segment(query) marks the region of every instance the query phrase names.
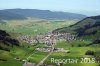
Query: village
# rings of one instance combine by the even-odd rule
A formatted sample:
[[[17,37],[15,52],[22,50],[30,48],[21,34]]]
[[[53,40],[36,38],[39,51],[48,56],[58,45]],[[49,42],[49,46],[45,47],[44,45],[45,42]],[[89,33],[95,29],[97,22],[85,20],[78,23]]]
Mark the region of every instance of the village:
[[[63,48],[55,48],[55,44],[56,45],[58,41],[69,41],[76,40],[76,35],[73,35],[69,33],[57,33],[47,32],[49,33],[41,34],[34,36],[25,35],[17,37],[19,39],[26,42],[31,45],[39,44],[43,44],[46,46],[44,47],[36,48],[35,50],[42,52],[50,52],[48,53],[55,52],[60,52],[69,53],[70,51],[71,50],[66,50]],[[29,66],[33,66],[35,65],[29,62],[26,62],[22,65],[24,66],[31,65]],[[38,66],[39,65],[48,66],[50,66],[42,63],[41,63],[37,65]],[[52,66],[52,65],[51,64],[51,66]]]
[[[56,52],[60,53],[59,52],[63,54],[64,53],[70,53],[71,52],[70,49],[66,48],[67,49],[63,48],[55,47],[57,44],[57,42],[61,42],[65,41],[70,42],[74,40],[77,40],[77,35],[73,35],[70,33],[58,33],[60,32],[56,33],[48,32],[48,33],[36,35],[37,36],[24,35],[17,37],[18,39],[28,43],[29,44],[33,46],[38,44],[42,44],[45,46],[43,47],[39,47],[35,48],[36,51],[48,53],[48,55],[44,58],[37,64],[29,61],[28,59],[26,60],[21,60],[26,63],[23,64],[23,66],[52,66],[54,65],[49,65],[45,63],[45,61],[52,53],[53,52],[58,53]],[[56,63],[57,66],[61,66],[64,64],[62,63]],[[81,39],[80,39],[80,41],[85,41]],[[90,54],[91,52],[94,53],[92,51],[89,51]],[[17,60],[20,60],[18,57]],[[62,54],[61,56],[63,56]]]
[[[41,44],[39,43],[46,44],[48,46],[52,46],[50,45],[55,44],[59,41],[67,41],[76,40],[76,35],[73,35],[69,33],[58,33],[60,32],[56,33],[48,32],[49,33],[41,34],[37,35],[32,37],[33,36],[25,35],[19,36],[18,39],[22,40],[32,45],[37,44]]]
[[[69,41],[76,40],[76,36],[69,33],[55,33],[49,32],[45,34],[40,34],[36,36],[32,36],[34,37],[28,35],[24,35],[17,38],[21,40],[22,40],[32,45],[39,44],[44,44],[45,46],[45,48],[36,48],[37,51],[46,52],[50,52],[53,48],[53,50],[56,49],[55,52],[59,52],[57,51],[62,52],[67,52],[67,49],[66,51],[62,48],[54,48],[54,47],[57,43],[59,41]]]
[[[59,42],[64,41],[69,41],[76,40],[76,35],[73,35],[69,33],[58,33],[60,32],[56,33],[48,32],[48,33],[36,35],[36,36],[23,35],[18,37],[18,39],[19,39],[28,43],[29,44],[33,45],[34,46],[36,44],[44,44],[45,47],[36,48],[35,50],[37,51],[44,52],[50,52],[48,53],[55,52],[60,52],[69,53],[70,51],[71,50],[66,50],[63,48],[55,48],[56,43],[57,45],[58,40]],[[23,65],[24,66],[31,65],[29,66],[34,66],[36,65],[26,61]],[[40,65],[47,66],[50,66],[45,64],[43,65],[43,63],[40,63]],[[37,66],[38,66],[38,65],[37,64]],[[52,66],[52,65],[51,64],[51,66]]]

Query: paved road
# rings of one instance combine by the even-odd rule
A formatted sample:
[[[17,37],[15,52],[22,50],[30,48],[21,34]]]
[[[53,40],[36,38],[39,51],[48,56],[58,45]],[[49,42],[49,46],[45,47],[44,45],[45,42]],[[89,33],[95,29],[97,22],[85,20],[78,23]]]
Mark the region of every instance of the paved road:
[[[42,65],[47,58],[51,55],[53,51],[51,51],[46,57],[39,62],[36,66]]]

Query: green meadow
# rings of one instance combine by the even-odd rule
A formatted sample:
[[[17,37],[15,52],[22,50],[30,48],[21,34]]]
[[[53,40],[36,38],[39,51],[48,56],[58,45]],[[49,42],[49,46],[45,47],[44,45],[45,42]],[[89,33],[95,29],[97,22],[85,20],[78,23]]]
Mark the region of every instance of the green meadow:
[[[59,28],[68,26],[76,23],[78,20],[51,20],[39,19],[29,18],[31,19],[21,20],[8,20],[4,22],[6,23],[0,23],[0,29],[7,30],[5,31],[16,33],[22,34],[26,35],[26,34],[30,35],[34,35],[43,34],[48,32],[52,32],[51,31],[56,29]]]
[[[90,62],[84,63],[86,62],[81,63],[82,59],[80,58],[94,58],[94,56],[90,55],[85,55],[86,51],[89,50],[96,51],[100,51],[100,48],[98,47],[91,46],[87,47],[83,46],[89,43],[91,42],[89,41],[83,41],[75,40],[77,41],[67,42],[66,41],[58,42],[58,45],[57,43],[56,48],[63,48],[67,50],[71,50],[70,51],[69,53],[59,52],[53,52],[51,56],[49,56],[47,60],[44,62],[51,65],[55,65],[54,66],[56,65],[56,63],[51,61],[53,59],[51,58],[58,59],[78,59],[78,62],[76,63],[67,63],[61,66],[98,66],[99,63],[96,62],[96,59],[94,63],[88,63]],[[78,44],[83,45],[82,47],[78,47]],[[74,46],[71,45],[74,44]]]
[[[21,65],[25,62],[21,60],[27,60],[28,60],[35,63],[36,64],[44,58],[48,53],[36,51],[35,49],[40,47],[44,47],[43,46],[42,44],[39,44],[35,46],[28,46],[28,48],[25,44],[26,47],[22,48],[17,47],[13,47],[10,52],[5,51],[1,50],[0,51],[0,58],[5,60],[7,61],[0,61],[0,65],[3,66],[23,66]],[[18,57],[21,59],[19,60],[17,60],[14,58]],[[29,59],[27,59],[27,58],[28,58]]]

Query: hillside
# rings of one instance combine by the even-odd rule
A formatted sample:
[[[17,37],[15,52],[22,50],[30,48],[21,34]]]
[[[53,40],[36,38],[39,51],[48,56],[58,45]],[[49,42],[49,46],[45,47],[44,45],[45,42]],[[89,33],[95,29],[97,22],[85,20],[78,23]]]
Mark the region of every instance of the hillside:
[[[100,16],[91,16],[93,17],[88,17],[76,23],[75,24],[68,27],[66,27],[54,30],[53,32],[70,32],[76,34],[77,34],[77,36],[85,38],[89,39],[88,38],[92,39],[96,39],[100,38],[100,34],[99,36],[100,32]]]
[[[7,9],[3,10],[0,10],[0,19],[26,19],[28,17],[36,18],[49,19],[82,19],[86,17],[85,15],[73,13],[65,12],[60,12],[54,11],[56,12],[53,11],[45,10],[31,9]]]
[[[11,37],[11,35],[5,31],[4,30],[0,30],[0,50],[10,51],[10,48],[14,46],[19,46],[19,41]]]

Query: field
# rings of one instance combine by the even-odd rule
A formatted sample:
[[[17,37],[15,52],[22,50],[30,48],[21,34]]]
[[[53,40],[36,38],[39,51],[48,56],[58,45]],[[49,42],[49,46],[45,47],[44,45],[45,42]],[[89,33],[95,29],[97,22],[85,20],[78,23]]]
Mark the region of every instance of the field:
[[[0,61],[0,65],[3,66],[23,66],[21,65],[25,62],[21,60],[29,60],[32,62],[36,63],[36,64],[45,57],[48,53],[43,52],[35,51],[35,48],[39,47],[43,47],[43,45],[41,44],[34,46],[29,46],[29,48],[25,47],[26,48],[20,48],[16,47],[12,48],[13,49],[9,52],[1,50],[0,51],[0,58],[4,59],[5,60],[7,61]],[[17,57],[21,58],[20,59],[20,61],[15,59]],[[25,46],[26,46],[26,45],[25,44]],[[27,58],[28,58],[29,59],[27,59]]]
[[[51,59],[53,58],[56,59],[78,59],[78,62],[77,63],[73,62],[75,63],[70,63],[68,62],[65,64],[61,66],[98,66],[98,63],[94,62],[95,63],[89,62],[91,63],[84,61],[86,62],[81,63],[82,59],[80,58],[90,58],[90,59],[95,57],[91,55],[85,55],[86,51],[89,50],[96,51],[100,51],[100,48],[98,47],[92,47],[94,46],[87,47],[81,46],[83,47],[78,47],[78,44],[82,45],[86,44],[85,45],[88,43],[90,43],[90,41],[78,41],[68,42],[62,41],[64,42],[59,42],[56,47],[59,48],[63,48],[71,51],[70,52],[70,53],[57,52],[53,52],[51,56],[44,62],[51,65],[53,65],[51,64],[56,65],[56,64],[54,61],[53,63]],[[70,45],[74,44],[74,46],[73,47]],[[96,60],[95,59],[95,61],[96,61]]]
[[[9,20],[4,22],[6,23],[1,23],[0,25],[0,29],[7,30],[9,32],[17,33],[21,34],[36,35],[45,33],[50,32],[53,30],[55,30],[55,29],[63,27],[68,26],[77,22],[77,20],[47,20],[41,19],[29,18],[31,19],[23,20]]]
[[[89,65],[93,66],[97,66],[99,64],[97,63],[80,63],[81,60],[80,59],[81,57],[85,57],[94,58],[93,56],[89,55],[85,55],[85,53],[87,50],[100,51],[100,48],[98,47],[91,47],[93,46],[87,47],[78,47],[78,44],[82,44],[81,45],[85,44],[86,45],[88,43],[90,43],[90,41],[80,41],[82,42],[76,41],[76,44],[75,41],[71,42],[71,43],[64,41],[62,42],[58,42],[58,45],[57,43],[56,48],[63,48],[71,51],[70,52],[70,53],[57,52],[53,52],[45,61],[45,63],[49,64],[53,64],[55,66],[55,63],[51,63],[51,58],[60,59],[69,59],[67,58],[74,59],[79,59],[79,62],[77,63],[70,63],[62,65],[64,66],[70,66],[68,65],[73,66],[91,66]],[[26,60],[26,57],[27,59],[29,55],[30,56],[29,59],[30,61],[37,64],[37,62],[38,64],[40,60],[41,61],[48,53],[41,52],[35,51],[33,50],[38,47],[43,47],[43,44],[41,44],[34,46],[30,46],[30,48],[27,48],[27,47],[23,49],[24,48],[18,48],[14,47],[10,53],[8,52],[3,52],[3,54],[1,50],[0,52],[1,53],[0,56],[1,57],[9,60],[7,61],[2,61],[1,60],[0,65],[5,66],[23,66],[21,65],[25,62],[19,61],[14,59],[14,57],[18,56],[23,59]],[[71,44],[75,44],[72,48]]]

